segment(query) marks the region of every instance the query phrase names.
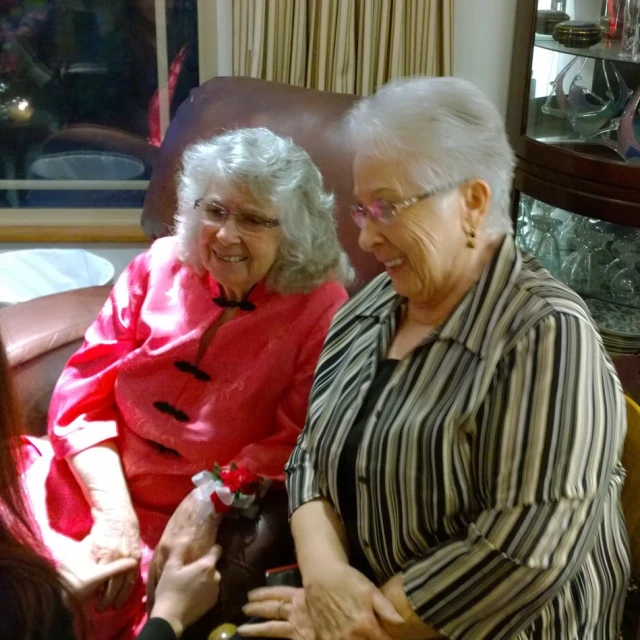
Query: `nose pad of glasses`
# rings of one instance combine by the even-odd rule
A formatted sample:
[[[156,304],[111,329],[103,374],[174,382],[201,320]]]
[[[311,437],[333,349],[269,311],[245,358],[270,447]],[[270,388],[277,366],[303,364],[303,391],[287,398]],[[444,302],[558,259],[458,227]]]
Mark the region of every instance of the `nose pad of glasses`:
[[[362,221],[362,225],[358,225],[359,229],[358,240],[358,244],[363,251],[369,251],[381,241],[380,230],[373,220],[365,215]]]
[[[229,215],[225,220],[218,224],[214,224],[214,228],[216,228],[216,235],[224,240],[239,241],[241,234],[234,216]]]

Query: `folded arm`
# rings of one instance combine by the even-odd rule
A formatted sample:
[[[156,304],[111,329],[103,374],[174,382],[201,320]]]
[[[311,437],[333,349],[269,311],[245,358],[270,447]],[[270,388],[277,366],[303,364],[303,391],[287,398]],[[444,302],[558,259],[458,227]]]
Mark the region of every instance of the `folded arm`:
[[[90,506],[93,524],[91,529],[92,555],[96,563],[107,564],[122,558],[140,559],[139,525],[130,497],[117,445],[118,430],[114,388],[118,367],[123,358],[136,347],[136,329],[138,316],[146,288],[147,276],[146,253],[135,259],[118,280],[98,317],[87,331],[83,345],[72,357],[63,371],[54,391],[50,408],[49,434],[56,457],[66,459]],[[112,578],[109,582],[102,606],[123,605],[134,586],[138,567],[129,574]]]

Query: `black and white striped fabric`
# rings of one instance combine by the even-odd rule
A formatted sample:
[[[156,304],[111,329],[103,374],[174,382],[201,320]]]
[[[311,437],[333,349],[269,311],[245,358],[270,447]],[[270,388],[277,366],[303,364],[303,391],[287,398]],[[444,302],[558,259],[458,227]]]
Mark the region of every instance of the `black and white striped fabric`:
[[[534,258],[517,250],[508,236],[482,277],[440,329],[397,366],[365,428],[357,459],[358,532],[361,545],[380,583],[402,572],[407,596],[421,619],[451,639],[611,640],[617,638],[630,568],[628,541],[618,498],[625,474],[619,462],[626,429],[624,399],[620,383],[582,299],[551,277]],[[405,301],[396,294],[384,273],[346,304],[335,317],[316,372],[305,429],[286,468],[291,513],[307,501],[323,496],[338,508],[337,463],[346,436],[395,333],[399,306]]]

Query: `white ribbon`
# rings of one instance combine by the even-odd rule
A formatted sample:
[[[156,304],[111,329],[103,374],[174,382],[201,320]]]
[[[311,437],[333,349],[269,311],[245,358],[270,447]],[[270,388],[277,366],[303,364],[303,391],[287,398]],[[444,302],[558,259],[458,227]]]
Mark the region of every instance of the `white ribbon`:
[[[194,490],[196,498],[202,505],[207,504],[209,513],[216,512],[210,497],[215,492],[223,504],[232,507],[240,512],[247,517],[252,518],[257,514],[258,506],[254,504],[256,496],[252,495],[239,494],[237,497],[221,480],[215,479],[211,473],[207,471],[202,471],[192,477],[192,481],[196,488]]]

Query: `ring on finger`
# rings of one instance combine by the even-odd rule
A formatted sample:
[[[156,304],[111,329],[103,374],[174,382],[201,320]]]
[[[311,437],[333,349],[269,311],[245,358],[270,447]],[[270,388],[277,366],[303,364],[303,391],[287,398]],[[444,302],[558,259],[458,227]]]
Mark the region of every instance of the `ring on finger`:
[[[286,602],[285,601],[281,601],[277,610],[277,612],[276,616],[277,620],[285,620],[284,614],[284,610],[286,606]]]

